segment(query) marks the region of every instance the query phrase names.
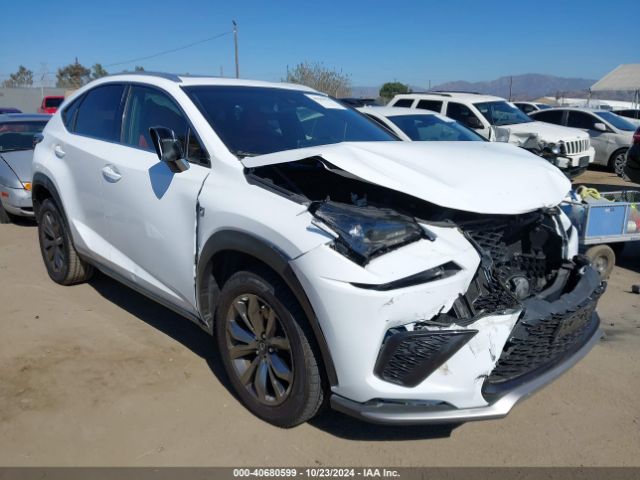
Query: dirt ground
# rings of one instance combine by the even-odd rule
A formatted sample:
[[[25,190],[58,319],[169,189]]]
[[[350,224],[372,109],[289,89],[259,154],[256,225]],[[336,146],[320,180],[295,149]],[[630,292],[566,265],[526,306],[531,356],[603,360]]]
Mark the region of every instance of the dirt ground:
[[[289,431],[272,427],[249,414],[227,390],[210,338],[189,322],[100,274],[91,283],[73,287],[56,286],[47,276],[40,257],[34,224],[0,225],[0,466],[120,466],[159,465],[230,466],[341,465],[428,466],[470,465],[495,466],[602,466],[640,465],[640,296],[629,292],[631,285],[640,283],[640,244],[628,244],[615,270],[599,308],[606,336],[581,363],[555,382],[515,408],[506,419],[466,424],[450,431],[431,428],[392,428],[367,425],[333,412]],[[606,172],[588,172],[578,180],[594,185],[623,184]]]

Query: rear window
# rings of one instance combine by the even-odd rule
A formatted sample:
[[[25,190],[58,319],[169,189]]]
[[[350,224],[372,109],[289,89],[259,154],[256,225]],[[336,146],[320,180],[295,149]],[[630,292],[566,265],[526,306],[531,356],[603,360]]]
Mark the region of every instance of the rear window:
[[[43,130],[47,122],[45,121],[26,121],[24,122],[16,122],[0,123],[0,152],[4,152],[22,150],[29,150],[33,149],[33,144],[34,136]]]
[[[45,107],[48,108],[56,108],[60,106],[64,100],[64,97],[52,97],[50,98],[46,98],[45,101]]]
[[[442,106],[443,101],[429,100],[420,100],[417,105],[417,108],[422,109],[428,110],[440,113]]]
[[[124,85],[105,85],[89,91],[85,96],[80,106],[76,116],[75,127],[75,133],[109,141],[118,141],[120,137],[121,103],[124,90]]]
[[[534,114],[532,116],[535,120],[550,123],[561,125],[564,111],[551,109],[552,110],[541,111]]]
[[[414,100],[412,99],[398,99],[393,105],[393,106],[398,107],[411,107],[411,104],[412,106]]]

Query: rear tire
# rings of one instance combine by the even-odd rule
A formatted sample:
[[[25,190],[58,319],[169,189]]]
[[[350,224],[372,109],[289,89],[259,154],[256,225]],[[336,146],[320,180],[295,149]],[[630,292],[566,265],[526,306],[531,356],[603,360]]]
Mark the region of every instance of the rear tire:
[[[94,272],[93,267],[84,262],[78,255],[63,217],[55,203],[50,199],[45,199],[38,210],[38,232],[41,254],[51,280],[62,285],[71,285],[84,282],[90,279]]]
[[[231,276],[221,290],[215,318],[215,333],[220,355],[231,384],[243,404],[256,416],[274,425],[285,428],[293,427],[308,420],[317,414],[323,404],[324,390],[319,360],[305,314],[292,293],[280,278],[270,270],[257,268],[252,271],[240,271]]]
[[[602,280],[608,279],[612,272],[616,261],[616,257],[613,249],[609,245],[596,245],[588,249],[585,254],[591,261],[593,266],[598,272]]]

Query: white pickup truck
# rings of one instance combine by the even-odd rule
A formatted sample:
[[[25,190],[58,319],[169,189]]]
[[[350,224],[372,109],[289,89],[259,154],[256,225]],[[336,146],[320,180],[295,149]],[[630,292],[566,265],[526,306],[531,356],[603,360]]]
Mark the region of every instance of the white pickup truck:
[[[590,136],[582,130],[535,121],[503,98],[473,93],[451,92],[430,92],[397,95],[390,101],[389,106],[425,109],[441,113],[473,129],[491,141],[508,142],[531,151],[547,159],[571,177],[581,174],[594,159],[595,152],[590,143]]]

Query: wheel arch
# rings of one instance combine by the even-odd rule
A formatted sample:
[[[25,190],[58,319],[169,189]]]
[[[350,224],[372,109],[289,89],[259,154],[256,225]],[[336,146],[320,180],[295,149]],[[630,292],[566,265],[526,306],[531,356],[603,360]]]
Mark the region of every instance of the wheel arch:
[[[44,174],[40,172],[36,172],[33,176],[32,181],[32,198],[35,216],[38,217],[38,210],[43,201],[48,198],[52,198],[60,210],[64,221],[67,223],[67,219],[63,203],[59,194],[52,180]]]
[[[205,242],[198,260],[196,272],[196,290],[199,312],[209,331],[213,331],[214,312],[210,305],[217,305],[217,297],[224,282],[234,273],[233,268],[256,264],[267,267],[281,278],[294,295],[305,313],[320,351],[325,372],[331,385],[338,385],[337,375],[327,343],[314,310],[301,284],[290,266],[288,257],[268,242],[252,234],[235,230],[223,230],[215,233]]]

